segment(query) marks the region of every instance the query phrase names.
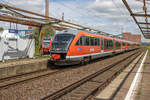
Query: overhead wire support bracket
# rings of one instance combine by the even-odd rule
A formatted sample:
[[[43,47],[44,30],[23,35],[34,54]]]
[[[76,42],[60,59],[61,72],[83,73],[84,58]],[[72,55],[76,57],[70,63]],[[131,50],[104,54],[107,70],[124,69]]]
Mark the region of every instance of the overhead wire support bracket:
[[[147,32],[149,32],[148,29],[150,29],[149,24],[150,26],[149,20],[148,22],[148,17],[150,17],[150,14],[147,13],[146,0],[142,0],[143,6],[144,15],[142,12],[142,14],[138,13],[133,13],[133,12],[129,6],[129,5],[126,0],[122,0],[125,6],[134,20],[135,22],[138,26],[141,32],[146,39],[148,37],[145,37],[145,30],[146,28]],[[140,22],[135,18],[137,17],[144,17],[145,18],[145,22]],[[141,25],[145,25],[146,26],[141,26]],[[149,39],[150,39],[150,38],[149,37]]]

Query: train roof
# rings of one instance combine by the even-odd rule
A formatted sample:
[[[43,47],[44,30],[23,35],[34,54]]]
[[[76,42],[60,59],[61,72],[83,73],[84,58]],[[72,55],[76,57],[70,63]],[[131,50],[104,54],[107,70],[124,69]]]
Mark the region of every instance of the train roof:
[[[67,30],[61,31],[56,34],[59,34],[64,33],[68,34],[72,34],[76,35],[80,32],[86,32],[94,34],[95,33],[93,33],[89,31],[79,30],[75,30],[69,29]]]
[[[114,39],[119,41],[132,43],[136,43],[137,44],[136,42],[129,41],[118,38],[104,35],[100,34],[97,34],[93,32],[84,30],[79,30],[67,29],[69,30],[60,31],[56,34],[62,34],[63,33],[76,35],[80,32],[85,32],[92,35],[99,36],[103,37],[104,38]]]

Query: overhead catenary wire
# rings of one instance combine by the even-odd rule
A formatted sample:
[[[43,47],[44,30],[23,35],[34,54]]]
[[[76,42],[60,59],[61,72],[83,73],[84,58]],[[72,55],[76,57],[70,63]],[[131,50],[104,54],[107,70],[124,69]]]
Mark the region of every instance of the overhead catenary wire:
[[[59,3],[69,10],[71,13],[72,11],[76,12],[76,14],[80,16],[81,17],[85,17],[85,15],[83,13],[79,12],[77,12],[81,10],[78,9],[78,11],[77,10],[77,8],[73,8],[76,6],[72,7],[71,7],[66,4],[62,2],[59,2]],[[86,23],[84,22],[84,24],[88,24]],[[72,16],[69,17],[72,18]],[[80,23],[82,23],[81,20]],[[79,13],[80,14],[78,14],[78,13]],[[67,16],[68,16],[68,15],[67,14]]]
[[[127,23],[132,23],[133,25],[134,21],[131,17],[130,19],[127,17],[130,16],[130,12],[129,15],[127,15],[128,12],[123,8],[127,8],[126,7],[122,7],[124,6],[123,3],[120,3],[120,5],[116,3],[115,4],[116,0],[112,0],[112,1],[117,8],[118,10],[119,8],[120,13],[125,16],[127,16],[125,23],[126,22],[124,25]],[[136,26],[135,25],[135,30],[139,32],[136,28],[138,27]],[[120,0],[118,1],[121,2]],[[126,14],[126,12],[127,12],[127,13]],[[121,5],[122,5],[122,6],[121,6]]]
[[[127,16],[128,15],[124,12],[126,12],[125,9],[121,9],[124,8],[122,6],[117,4],[116,1],[112,0],[112,2],[116,8],[120,11],[122,17],[123,16]],[[126,22],[129,22],[134,20],[128,20],[130,19],[126,18]],[[122,12],[122,10],[123,10],[123,11]]]
[[[8,26],[8,22],[2,22],[5,23],[1,25],[5,27],[5,29],[11,29],[12,27],[13,24],[14,29],[18,29],[18,24],[16,23],[10,22]],[[5,4],[12,6],[16,6],[14,5],[16,2],[17,1],[14,2],[14,0],[8,1],[9,0],[0,0],[1,1],[3,2],[0,2],[0,3]],[[14,12],[14,14],[16,14],[22,16],[24,16],[20,13],[18,13],[14,11],[13,12],[13,13],[7,13],[10,14],[12,14],[12,16]],[[23,30],[26,26],[23,25],[19,25],[19,28],[23,28]],[[13,10],[9,9],[6,9],[8,10],[8,12]],[[11,2],[13,1],[14,3]]]
[[[70,7],[70,6],[66,4],[61,1],[62,2],[58,2],[62,5],[60,6],[64,6],[66,8],[70,8],[68,9],[71,13],[72,11],[77,12],[75,13],[81,17],[84,17],[80,19],[82,19],[86,18],[88,13],[88,16],[90,11],[86,9],[85,11],[84,7],[80,7],[79,5],[81,4],[74,2],[77,0],[74,0],[73,3],[76,3],[76,6]],[[93,23],[90,24],[84,21],[74,19],[74,18],[71,17],[73,16],[69,16],[69,18],[73,18],[72,19],[71,21],[79,23],[83,25],[90,26],[94,26],[95,24],[94,23],[92,24]],[[96,22],[101,21],[98,19],[99,17],[98,16],[94,16],[94,18],[93,17],[91,21],[95,21]],[[97,18],[96,20],[95,17],[97,17]],[[68,15],[66,16],[68,17]],[[54,0],[53,1],[54,3]],[[82,10],[84,11],[81,11]],[[65,12],[64,11],[64,13],[65,13]],[[91,16],[91,15],[90,14],[90,16]],[[86,17],[85,18],[85,16],[86,16]],[[99,27],[99,29],[100,29],[100,28]]]
[[[16,29],[17,29],[18,26],[16,22],[16,25],[15,23],[11,23],[10,21],[10,25],[9,28],[12,29],[12,24],[15,30]],[[8,4],[12,6],[15,6],[13,4],[6,0],[2,0],[4,4]]]

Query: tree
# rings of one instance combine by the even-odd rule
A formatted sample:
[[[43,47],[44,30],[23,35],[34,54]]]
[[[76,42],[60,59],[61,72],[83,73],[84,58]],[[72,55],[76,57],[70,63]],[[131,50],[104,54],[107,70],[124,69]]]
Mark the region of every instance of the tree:
[[[37,46],[39,44],[39,40],[40,32],[41,31],[41,38],[45,37],[54,36],[56,32],[50,25],[47,25],[43,27],[42,28],[40,31],[40,28],[35,28],[34,31],[33,37],[35,40]]]
[[[42,33],[42,37],[45,37],[54,36],[56,32],[50,25],[47,25],[43,27],[41,31]]]
[[[54,36],[56,32],[50,25],[45,25],[47,26],[43,26],[40,31],[40,28],[36,28],[34,29],[34,33],[33,37],[35,40],[35,47],[37,52],[39,48],[40,49],[41,38],[42,39],[44,37]],[[41,35],[40,36],[40,34],[41,34]]]
[[[3,32],[4,30],[1,26],[0,28],[0,32]]]

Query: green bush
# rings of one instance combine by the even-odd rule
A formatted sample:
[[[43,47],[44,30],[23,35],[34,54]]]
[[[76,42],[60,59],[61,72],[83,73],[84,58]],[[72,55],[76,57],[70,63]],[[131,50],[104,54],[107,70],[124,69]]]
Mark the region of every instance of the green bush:
[[[0,28],[0,32],[3,32],[4,30],[1,26]]]

